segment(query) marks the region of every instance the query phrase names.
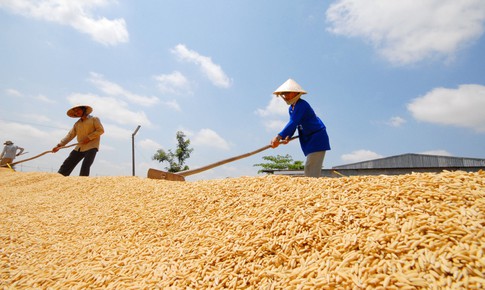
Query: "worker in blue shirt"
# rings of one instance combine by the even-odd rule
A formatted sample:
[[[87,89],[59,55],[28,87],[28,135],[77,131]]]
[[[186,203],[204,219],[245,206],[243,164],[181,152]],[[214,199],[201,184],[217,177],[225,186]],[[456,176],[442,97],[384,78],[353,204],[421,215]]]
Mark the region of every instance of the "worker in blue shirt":
[[[306,158],[304,169],[305,176],[310,177],[320,177],[324,158],[327,150],[330,150],[329,138],[324,124],[319,117],[317,117],[314,111],[307,101],[300,99],[301,95],[308,93],[300,87],[301,86],[292,79],[289,79],[273,92],[276,96],[282,97],[289,106],[289,112],[290,120],[281,132],[271,140],[271,147],[276,148],[280,143],[287,144],[297,129],[302,150]]]

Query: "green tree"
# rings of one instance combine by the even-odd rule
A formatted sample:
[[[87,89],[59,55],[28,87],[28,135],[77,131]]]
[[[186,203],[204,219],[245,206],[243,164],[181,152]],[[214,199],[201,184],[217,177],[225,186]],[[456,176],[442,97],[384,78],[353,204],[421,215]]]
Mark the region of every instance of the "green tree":
[[[257,173],[261,173],[265,170],[300,170],[304,169],[304,166],[303,161],[293,161],[293,158],[288,154],[284,156],[280,155],[274,156],[265,156],[261,157],[265,160],[270,162],[266,163],[262,163],[252,165],[254,166],[258,166],[263,167]]]
[[[190,168],[186,165],[184,165],[185,161],[191,156],[189,155],[193,152],[193,148],[189,148],[190,143],[189,139],[185,140],[186,136],[182,131],[178,131],[176,134],[178,144],[174,154],[170,148],[167,153],[162,149],[157,150],[152,159],[161,162],[167,161],[169,163],[169,167],[164,167],[171,173],[187,170]]]

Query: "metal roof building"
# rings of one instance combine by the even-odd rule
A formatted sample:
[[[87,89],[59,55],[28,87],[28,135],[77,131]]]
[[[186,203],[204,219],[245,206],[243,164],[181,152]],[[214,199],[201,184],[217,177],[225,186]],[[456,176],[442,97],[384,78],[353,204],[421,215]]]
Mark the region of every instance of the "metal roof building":
[[[459,171],[475,172],[481,170],[485,170],[485,159],[444,156],[407,153],[409,154],[404,154],[377,159],[354,163],[344,165],[336,166],[331,169],[322,169],[322,176],[327,177],[333,177],[359,175],[391,175],[406,174],[414,172],[440,172],[445,170],[450,171]],[[303,171],[275,171],[272,173],[277,174],[297,176],[303,176]]]

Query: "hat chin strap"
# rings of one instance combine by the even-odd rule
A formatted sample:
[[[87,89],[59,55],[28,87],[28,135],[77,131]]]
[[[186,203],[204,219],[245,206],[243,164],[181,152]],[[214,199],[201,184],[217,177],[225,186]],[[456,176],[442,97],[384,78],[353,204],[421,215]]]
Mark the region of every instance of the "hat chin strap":
[[[289,100],[284,99],[285,101],[288,105],[292,105],[297,102],[300,97],[301,97],[302,93],[300,93],[293,98]]]

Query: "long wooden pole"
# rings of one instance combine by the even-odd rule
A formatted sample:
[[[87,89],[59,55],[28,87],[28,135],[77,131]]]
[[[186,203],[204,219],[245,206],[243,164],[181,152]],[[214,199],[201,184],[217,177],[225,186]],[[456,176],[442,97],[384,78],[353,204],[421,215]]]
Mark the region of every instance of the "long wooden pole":
[[[22,160],[9,164],[11,166],[13,166],[17,164],[32,160],[40,157],[46,154],[54,152],[51,150],[49,150],[30,158]],[[62,149],[72,147],[77,145],[80,143],[76,143],[66,146],[61,147],[58,149]],[[6,167],[8,165],[2,165],[2,167]]]
[[[254,151],[230,158],[214,163],[196,169],[183,171],[175,173],[175,174],[185,176],[183,177],[199,173],[213,168],[219,166],[241,159],[245,158],[271,148],[271,145],[267,145]],[[290,139],[289,140],[288,142],[297,138],[299,136],[295,136]]]

